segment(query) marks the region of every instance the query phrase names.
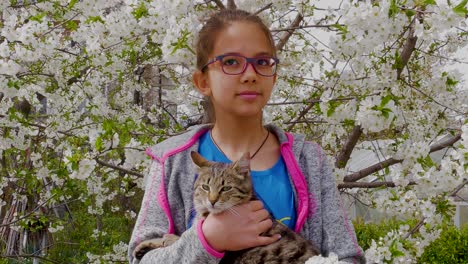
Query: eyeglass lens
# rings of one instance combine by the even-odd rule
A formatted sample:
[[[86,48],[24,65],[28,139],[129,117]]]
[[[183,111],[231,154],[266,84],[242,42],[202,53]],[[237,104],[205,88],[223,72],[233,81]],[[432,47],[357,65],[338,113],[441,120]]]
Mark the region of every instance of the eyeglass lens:
[[[247,67],[247,60],[245,57],[234,55],[227,55],[222,58],[221,63],[223,70],[226,74],[240,74],[244,72]],[[271,76],[275,74],[276,70],[276,63],[274,59],[270,57],[258,57],[252,59],[252,64],[258,74],[267,76]]]

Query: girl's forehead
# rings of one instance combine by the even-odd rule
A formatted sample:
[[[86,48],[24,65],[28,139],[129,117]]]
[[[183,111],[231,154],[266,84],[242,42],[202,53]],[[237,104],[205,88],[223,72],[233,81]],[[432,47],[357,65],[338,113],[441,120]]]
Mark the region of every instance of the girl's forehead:
[[[273,54],[273,48],[266,33],[262,30],[260,26],[252,22],[234,22],[219,32],[216,38],[212,56],[228,53],[236,53],[248,56],[254,56],[268,54]]]

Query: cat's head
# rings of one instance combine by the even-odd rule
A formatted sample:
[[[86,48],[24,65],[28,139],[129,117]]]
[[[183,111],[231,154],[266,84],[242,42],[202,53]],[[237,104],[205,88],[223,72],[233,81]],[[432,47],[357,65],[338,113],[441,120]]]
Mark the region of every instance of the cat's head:
[[[250,174],[250,154],[247,152],[237,161],[231,164],[207,161],[198,153],[192,150],[191,155],[193,161],[197,167],[198,171],[198,176],[194,186],[194,203],[195,209],[198,215],[206,216],[210,213],[219,213],[234,206],[250,201],[253,195],[253,189]]]

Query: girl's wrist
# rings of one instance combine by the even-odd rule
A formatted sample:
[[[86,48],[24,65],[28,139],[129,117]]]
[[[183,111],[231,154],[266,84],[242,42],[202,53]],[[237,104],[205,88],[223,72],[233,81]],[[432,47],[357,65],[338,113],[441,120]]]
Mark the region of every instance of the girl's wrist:
[[[209,253],[217,257],[222,257],[224,254],[225,249],[219,245],[219,241],[217,241],[216,236],[217,238],[217,234],[212,232],[211,230],[217,230],[213,228],[209,228],[210,224],[205,221],[207,219],[200,219],[200,220],[197,227],[198,235],[202,243]]]

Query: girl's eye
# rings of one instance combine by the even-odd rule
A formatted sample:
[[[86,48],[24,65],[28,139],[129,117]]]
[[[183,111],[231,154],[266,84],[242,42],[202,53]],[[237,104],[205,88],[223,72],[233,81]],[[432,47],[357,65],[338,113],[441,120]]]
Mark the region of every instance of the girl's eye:
[[[202,185],[202,189],[206,191],[210,191],[210,187],[208,185],[204,184]]]
[[[259,58],[256,60],[256,64],[259,66],[270,66],[271,62],[270,64],[270,59],[266,58]]]
[[[225,58],[223,61],[223,65],[228,66],[238,65],[239,63],[237,59],[233,58]]]
[[[222,190],[223,192],[231,190],[233,188],[230,186],[225,186],[227,187],[223,187]]]

